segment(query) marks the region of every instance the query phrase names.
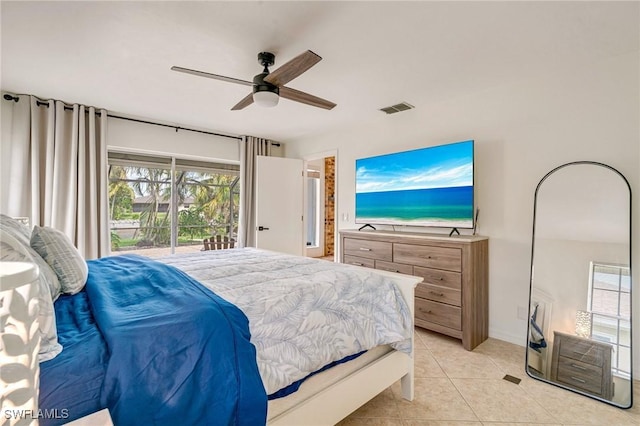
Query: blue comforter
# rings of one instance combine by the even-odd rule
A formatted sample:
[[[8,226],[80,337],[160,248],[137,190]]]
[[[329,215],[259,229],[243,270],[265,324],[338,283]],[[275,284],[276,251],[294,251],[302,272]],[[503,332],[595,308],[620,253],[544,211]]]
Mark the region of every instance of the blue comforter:
[[[137,256],[117,256],[88,262],[90,271],[86,289],[95,320],[104,337],[109,354],[101,396],[101,405],[107,406],[116,425],[260,425],[266,422],[267,397],[257,369],[255,347],[251,344],[247,318],[238,308],[222,299],[182,272],[172,267]]]

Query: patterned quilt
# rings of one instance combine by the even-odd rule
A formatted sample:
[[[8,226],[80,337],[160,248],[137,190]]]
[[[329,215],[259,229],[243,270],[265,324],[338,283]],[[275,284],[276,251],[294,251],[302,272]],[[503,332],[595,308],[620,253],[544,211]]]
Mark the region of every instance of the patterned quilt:
[[[240,308],[248,318],[252,342],[257,350],[257,363],[267,394],[271,394],[335,361],[379,345],[390,344],[397,350],[410,352],[410,338],[413,324],[409,309],[399,289],[392,279],[369,270],[331,262],[250,248],[243,248],[174,255],[155,259],[179,268],[203,284],[215,293]]]

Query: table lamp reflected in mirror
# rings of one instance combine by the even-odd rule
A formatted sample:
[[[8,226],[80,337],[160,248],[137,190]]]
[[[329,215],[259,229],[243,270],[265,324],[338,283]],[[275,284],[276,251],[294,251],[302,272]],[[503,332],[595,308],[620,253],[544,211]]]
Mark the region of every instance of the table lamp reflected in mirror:
[[[580,310],[576,311],[576,320],[575,331],[576,335],[586,338],[590,338],[591,336],[592,315],[591,312]]]

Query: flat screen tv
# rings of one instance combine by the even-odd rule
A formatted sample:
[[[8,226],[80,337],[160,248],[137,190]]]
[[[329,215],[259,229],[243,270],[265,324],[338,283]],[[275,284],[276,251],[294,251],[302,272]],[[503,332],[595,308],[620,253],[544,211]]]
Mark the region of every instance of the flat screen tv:
[[[459,228],[474,228],[474,140],[460,142],[436,146],[360,159],[356,159],[356,208],[355,221],[359,224],[384,225],[402,225]]]

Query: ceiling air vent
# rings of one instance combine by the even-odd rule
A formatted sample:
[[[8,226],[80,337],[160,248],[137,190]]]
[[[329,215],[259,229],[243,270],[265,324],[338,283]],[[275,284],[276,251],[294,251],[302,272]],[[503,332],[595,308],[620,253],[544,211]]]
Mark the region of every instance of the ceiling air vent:
[[[405,102],[403,102],[398,104],[380,109],[380,111],[382,111],[386,113],[387,114],[393,114],[399,112],[404,111],[415,108],[415,107]]]

